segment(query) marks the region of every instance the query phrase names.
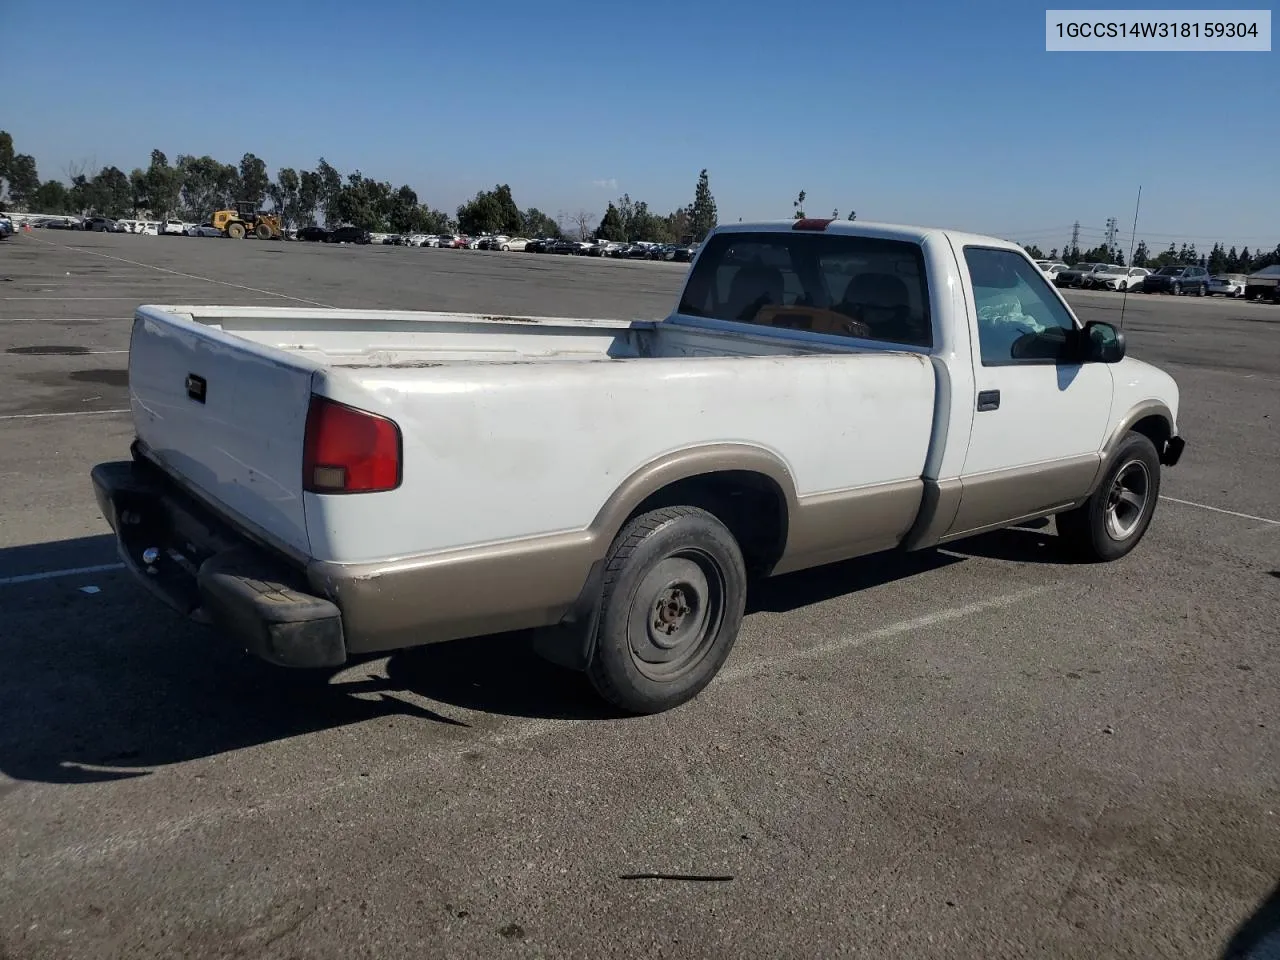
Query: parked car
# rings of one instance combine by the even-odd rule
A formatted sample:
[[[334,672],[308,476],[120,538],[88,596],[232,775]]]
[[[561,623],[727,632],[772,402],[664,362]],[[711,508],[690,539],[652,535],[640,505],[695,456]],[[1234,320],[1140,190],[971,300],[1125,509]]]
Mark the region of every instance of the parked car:
[[[6,215],[0,214],[0,240],[6,240],[14,234],[14,228],[12,220]]]
[[[160,235],[184,236],[188,235],[187,230],[194,225],[175,218],[170,218],[162,222],[159,229]]]
[[[1280,304],[1280,263],[1259,269],[1247,276],[1245,296],[1247,300],[1269,300]]]
[[[1101,270],[1091,273],[1085,280],[1085,284],[1091,289],[1106,289],[1118,291],[1124,291],[1137,288],[1141,286],[1143,278],[1151,272],[1144,268],[1132,267],[1109,266]]]
[[[324,241],[329,243],[367,245],[372,243],[372,236],[370,232],[354,226],[343,226],[331,231]]]
[[[194,237],[223,237],[225,232],[216,227],[210,222],[206,222],[196,225],[189,225],[187,229],[187,235]]]
[[[1185,266],[1171,265],[1163,267],[1144,278],[1141,290],[1145,293],[1159,293],[1166,292],[1177,296],[1193,291],[1200,296],[1208,295],[1210,277],[1206,268],[1197,266]]]
[[[315,242],[327,242],[329,237],[329,231],[322,227],[313,225],[302,228],[298,230],[296,236],[298,241]]]
[[[1248,278],[1243,274],[1222,274],[1210,276],[1208,290],[1209,295],[1220,295],[1233,298],[1244,298]]]
[[[526,238],[520,237],[512,237],[504,239],[496,248],[503,252],[521,252],[525,251],[530,241]]]
[[[1070,269],[1066,262],[1051,260],[1036,260],[1037,264],[1051,282],[1052,282],[1061,271]]]
[[[276,665],[333,668],[358,655],[531,628],[535,649],[557,663],[585,671],[599,694],[627,712],[656,713],[691,699],[716,676],[738,637],[749,582],[890,549],[917,550],[1054,514],[1063,550],[1086,561],[1112,561],[1135,550],[1158,509],[1161,473],[1182,456],[1178,386],[1168,374],[1126,355],[1124,335],[1105,321],[1082,323],[1021,247],[998,239],[935,229],[803,221],[724,225],[709,235],[670,315],[662,321],[554,318],[255,307],[139,306],[130,339],[129,387],[135,437],[129,459],[94,466],[92,487],[128,570],[154,594]],[[488,364],[489,353],[540,362]],[[1075,601],[1102,611],[1106,601],[1085,593]],[[936,294],[956,283],[964,295]]]
[[[1094,274],[1114,266],[1109,264],[1089,262],[1090,263],[1078,263],[1066,270],[1059,271],[1053,281],[1058,287],[1086,287]]]
[[[114,219],[102,216],[89,216],[83,221],[82,229],[92,232],[126,232],[124,227],[120,223]]]

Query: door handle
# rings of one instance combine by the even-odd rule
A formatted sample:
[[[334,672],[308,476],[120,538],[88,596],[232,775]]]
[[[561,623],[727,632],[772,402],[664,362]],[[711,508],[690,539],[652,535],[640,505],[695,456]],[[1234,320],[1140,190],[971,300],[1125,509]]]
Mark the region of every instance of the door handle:
[[[990,411],[998,409],[1000,405],[1000,390],[985,390],[978,393],[977,411],[981,412]]]

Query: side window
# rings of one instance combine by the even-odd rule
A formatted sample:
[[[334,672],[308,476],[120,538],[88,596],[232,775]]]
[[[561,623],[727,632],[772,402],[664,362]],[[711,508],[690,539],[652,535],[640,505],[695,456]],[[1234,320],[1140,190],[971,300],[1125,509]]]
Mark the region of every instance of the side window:
[[[1019,255],[1011,251],[977,247],[965,247],[965,258],[974,292],[980,350],[982,363],[989,366],[1029,363],[1054,363],[1062,356],[1069,332],[1075,329],[1076,323],[1035,267]]]

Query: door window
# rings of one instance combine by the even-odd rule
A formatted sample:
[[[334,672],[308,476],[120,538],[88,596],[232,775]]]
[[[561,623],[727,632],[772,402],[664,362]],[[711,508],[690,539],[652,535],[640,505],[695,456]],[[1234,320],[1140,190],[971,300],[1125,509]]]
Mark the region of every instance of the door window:
[[[984,366],[1056,363],[1063,357],[1069,332],[1076,329],[1075,321],[1036,267],[1020,255],[1008,250],[978,247],[965,247],[965,257],[974,293],[981,358]]]

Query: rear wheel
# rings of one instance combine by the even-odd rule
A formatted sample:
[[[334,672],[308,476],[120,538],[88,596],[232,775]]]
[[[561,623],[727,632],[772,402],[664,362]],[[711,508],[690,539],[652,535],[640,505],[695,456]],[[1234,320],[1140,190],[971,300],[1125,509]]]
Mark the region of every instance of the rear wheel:
[[[1147,436],[1131,432],[1122,441],[1096,491],[1083,505],[1057,516],[1058,534],[1068,552],[1077,559],[1086,562],[1106,562],[1119,559],[1134,549],[1143,537],[1151,521],[1159,498],[1160,482],[1160,464],[1156,447]]]
[[[228,236],[233,239],[243,239],[246,234],[245,228],[243,224],[238,222],[232,222],[227,226],[226,231]]]
[[[745,607],[747,573],[740,547],[730,531],[711,513],[689,505],[652,510],[633,519],[616,537],[606,560],[602,610],[595,645],[586,673],[599,694],[614,705],[630,713],[649,714],[668,710],[693,698],[716,676],[735,643]]]
[[[256,237],[263,240],[267,240],[271,238],[272,234],[271,228],[264,223],[258,223],[255,228],[254,232]]]
[[[1198,296],[1203,297],[1208,294],[1208,284],[1202,283],[1198,289]]]

